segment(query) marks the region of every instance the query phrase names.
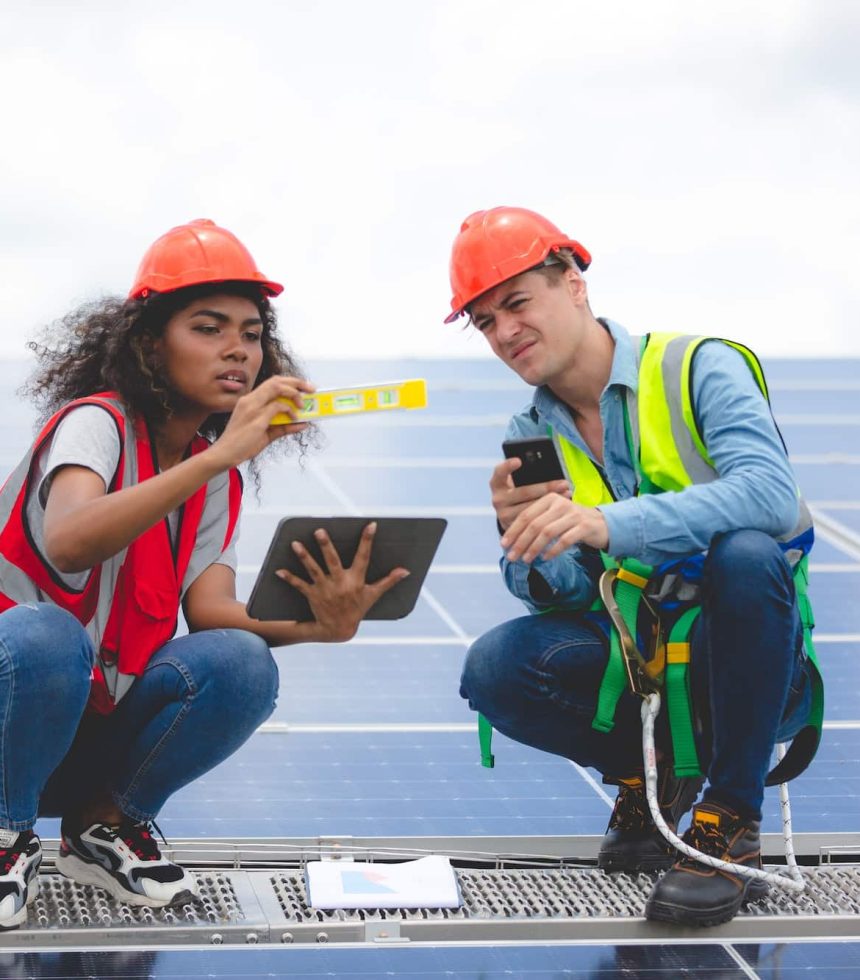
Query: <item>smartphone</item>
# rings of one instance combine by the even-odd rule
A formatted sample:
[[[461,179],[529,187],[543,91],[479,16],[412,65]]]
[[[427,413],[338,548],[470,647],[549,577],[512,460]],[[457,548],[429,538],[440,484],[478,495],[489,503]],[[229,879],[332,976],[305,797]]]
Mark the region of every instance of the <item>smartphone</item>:
[[[501,445],[506,458],[516,457],[522,460],[522,466],[512,473],[512,477],[515,487],[566,479],[552,439],[545,437],[507,440]]]

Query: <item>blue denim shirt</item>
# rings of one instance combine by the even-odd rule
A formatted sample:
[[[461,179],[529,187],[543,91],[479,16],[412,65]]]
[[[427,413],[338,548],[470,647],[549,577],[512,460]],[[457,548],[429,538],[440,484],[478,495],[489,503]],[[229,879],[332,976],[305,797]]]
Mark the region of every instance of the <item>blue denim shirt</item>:
[[[608,319],[603,322],[616,343],[609,380],[600,397],[599,409],[603,428],[604,473],[617,502],[601,506],[609,531],[609,553],[617,558],[632,557],[653,565],[706,551],[714,534],[739,529],[756,529],[777,537],[793,529],[798,518],[797,486],[772,415],[742,354],[720,342],[704,343],[696,354],[692,393],[694,409],[706,447],[720,477],[711,483],[691,486],[681,491],[635,497],[636,476],[625,433],[623,403],[627,389],[635,393],[638,386],[638,339],[632,339],[624,328]],[[591,549],[572,548],[548,562],[539,557],[531,566],[502,557],[501,566],[508,589],[535,611],[551,606],[572,609],[587,608],[596,596],[597,576],[602,568]],[[548,424],[596,461],[578,431],[568,407],[545,386],[537,387],[532,403],[510,421],[505,438],[512,439],[546,435]],[[529,571],[533,566],[552,591],[545,601],[537,601],[529,590]]]

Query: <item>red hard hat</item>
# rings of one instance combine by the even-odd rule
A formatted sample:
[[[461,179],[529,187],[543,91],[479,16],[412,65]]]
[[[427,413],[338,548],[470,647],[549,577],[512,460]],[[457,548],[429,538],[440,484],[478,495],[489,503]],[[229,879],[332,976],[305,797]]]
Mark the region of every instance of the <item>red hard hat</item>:
[[[450,279],[453,296],[451,302],[452,312],[445,320],[446,324],[455,321],[470,303],[484,293],[503,282],[541,264],[551,252],[566,247],[571,249],[581,271],[587,269],[591,261],[590,253],[580,244],[564,235],[555,225],[536,212],[517,207],[497,207],[489,210],[475,212],[466,218],[453,245],[450,263]]]
[[[173,228],[154,242],[146,252],[138,269],[128,299],[144,298],[151,293],[163,293],[198,284],[231,281],[243,281],[257,283],[271,296],[277,296],[284,290],[282,285],[266,279],[258,269],[248,250],[232,233],[207,219],[198,219]]]

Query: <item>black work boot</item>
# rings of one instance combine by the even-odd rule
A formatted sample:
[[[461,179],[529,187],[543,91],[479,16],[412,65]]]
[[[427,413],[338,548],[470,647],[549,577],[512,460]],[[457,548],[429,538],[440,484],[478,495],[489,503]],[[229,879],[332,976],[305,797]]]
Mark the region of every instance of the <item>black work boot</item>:
[[[619,781],[619,791],[609,824],[598,853],[598,867],[608,872],[650,872],[668,869],[677,855],[652,820],[646,796],[644,779],[636,777]],[[676,778],[670,768],[660,769],[658,780],[658,800],[662,815],[671,829],[675,830],[680,818],[690,809],[704,783],[700,777]]]
[[[700,926],[716,925],[731,920],[746,901],[762,897],[768,891],[768,884],[762,881],[708,867],[690,858],[681,857],[656,884],[646,905],[645,915],[648,919]],[[683,841],[704,854],[737,864],[761,868],[759,821],[744,820],[728,808],[715,803],[701,803],[694,808],[692,825],[683,836]]]

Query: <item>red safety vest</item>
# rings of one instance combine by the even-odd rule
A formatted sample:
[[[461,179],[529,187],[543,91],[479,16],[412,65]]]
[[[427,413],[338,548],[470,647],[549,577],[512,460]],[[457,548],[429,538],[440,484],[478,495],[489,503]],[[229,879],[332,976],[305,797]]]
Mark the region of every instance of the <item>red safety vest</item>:
[[[165,517],[128,545],[117,579],[99,649],[99,663],[116,665],[120,673],[139,676],[154,653],[173,637],[176,627],[184,577],[193,552],[207,491],[206,484],[189,497],[181,507],[177,539],[173,546]],[[26,499],[32,483],[34,463],[40,449],[70,409],[91,403],[107,409],[117,425],[121,445],[119,462],[108,492],[122,488],[127,449],[126,420],[115,392],[104,392],[68,403],[46,423],[29,453],[29,470],[18,491],[9,517],[0,531],[0,555],[23,572],[49,599],[75,616],[85,627],[93,617],[99,601],[102,566],[92,568],[82,590],[75,591],[63,583],[35,547],[24,520]],[[150,478],[158,472],[145,421],[137,416],[134,423],[138,483]],[[89,707],[102,714],[110,713],[115,706],[100,666],[95,666]],[[239,514],[242,482],[237,470],[230,471],[228,528],[221,550],[230,542]],[[6,584],[0,577],[0,612],[21,601],[6,593]],[[210,444],[204,437],[195,437],[189,450],[192,455],[205,450]],[[11,490],[8,480],[1,493]]]

